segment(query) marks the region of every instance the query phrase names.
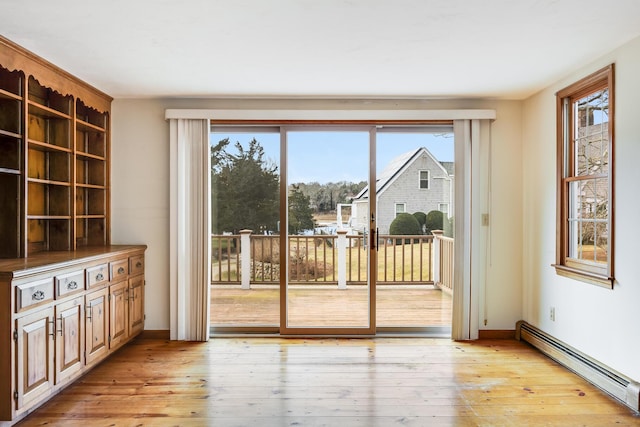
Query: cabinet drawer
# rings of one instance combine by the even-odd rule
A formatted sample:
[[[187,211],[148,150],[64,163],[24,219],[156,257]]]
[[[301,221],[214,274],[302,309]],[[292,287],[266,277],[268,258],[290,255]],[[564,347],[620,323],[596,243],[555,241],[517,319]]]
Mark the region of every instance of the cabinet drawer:
[[[128,259],[118,260],[119,261],[110,262],[110,280],[114,283],[127,278],[128,274]]]
[[[53,280],[51,278],[23,284],[16,286],[16,311],[19,312],[31,307],[44,303],[52,301],[54,297]]]
[[[54,282],[55,284],[56,296],[60,297],[80,291],[84,290],[85,286],[85,280],[83,271],[76,272],[55,277]]]
[[[107,264],[103,264],[86,269],[86,278],[87,288],[91,288],[108,282],[109,278],[108,273],[108,268]]]
[[[129,268],[131,276],[145,273],[144,272],[144,256],[142,255],[137,255],[139,256],[134,256],[129,258]]]

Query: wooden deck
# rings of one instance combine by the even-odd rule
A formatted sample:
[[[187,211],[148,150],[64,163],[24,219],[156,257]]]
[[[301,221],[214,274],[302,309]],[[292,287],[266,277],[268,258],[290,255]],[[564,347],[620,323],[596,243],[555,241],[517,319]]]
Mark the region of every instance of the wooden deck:
[[[352,286],[345,290],[338,289],[334,286],[298,286],[289,290],[289,311],[288,324],[293,327],[334,326],[340,327],[353,326],[367,326],[368,318],[368,292],[365,286]],[[452,304],[451,297],[446,293],[430,285],[416,285],[404,286],[377,286],[377,327],[406,327],[451,326]],[[279,326],[280,298],[279,289],[274,286],[255,286],[250,290],[241,290],[239,285],[211,286],[211,324],[219,326],[250,326]]]
[[[511,340],[456,342],[446,339],[341,339],[217,338],[205,343],[196,343],[137,338],[26,418],[19,427],[51,425],[71,427],[124,426],[206,426],[229,427],[252,426],[330,426],[353,427],[388,426],[627,426],[640,425],[640,418],[624,406],[524,343]]]

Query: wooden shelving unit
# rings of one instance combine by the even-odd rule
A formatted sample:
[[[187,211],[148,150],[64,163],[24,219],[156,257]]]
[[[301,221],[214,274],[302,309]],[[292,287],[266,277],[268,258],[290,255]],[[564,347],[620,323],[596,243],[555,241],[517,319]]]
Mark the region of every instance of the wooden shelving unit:
[[[0,36],[0,259],[0,357],[0,426],[14,424],[96,365],[144,329],[144,245],[110,246],[110,114],[111,98],[41,58]]]
[[[103,244],[107,241],[108,219],[108,160],[107,156],[108,116],[88,107],[78,99],[76,103],[75,140],[75,239],[76,246],[90,246]]]
[[[109,139],[111,98],[33,54],[0,37],[0,205],[4,207],[0,212],[0,240],[7,243],[0,248],[0,258],[19,258],[46,251],[68,251],[89,246],[104,246],[110,244]]]
[[[22,206],[21,201],[23,192],[24,172],[24,140],[23,136],[24,122],[23,118],[24,110],[24,74],[19,71],[10,71],[0,66],[0,207],[0,239],[7,243],[0,246],[0,258],[13,257],[19,254],[23,238],[21,222],[22,212]]]

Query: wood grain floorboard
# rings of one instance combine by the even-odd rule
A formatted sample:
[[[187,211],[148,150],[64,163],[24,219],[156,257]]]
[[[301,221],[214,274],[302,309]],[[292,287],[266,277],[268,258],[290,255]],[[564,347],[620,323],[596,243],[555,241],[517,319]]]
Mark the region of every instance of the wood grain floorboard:
[[[640,426],[638,415],[527,345],[513,340],[490,340],[474,342],[456,342],[444,339],[407,338],[342,339],[217,338],[207,343],[174,342],[155,339],[136,339],[26,418],[17,426],[224,426],[499,426]]]

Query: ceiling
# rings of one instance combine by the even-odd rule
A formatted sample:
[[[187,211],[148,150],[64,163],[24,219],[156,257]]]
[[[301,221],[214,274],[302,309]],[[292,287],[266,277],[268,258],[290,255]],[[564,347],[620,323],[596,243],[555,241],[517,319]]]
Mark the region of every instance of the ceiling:
[[[443,97],[523,99],[611,50],[640,35],[640,0],[486,0],[217,0],[0,0],[0,34],[41,56],[114,97],[231,97],[392,98]]]

